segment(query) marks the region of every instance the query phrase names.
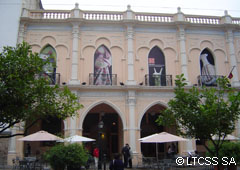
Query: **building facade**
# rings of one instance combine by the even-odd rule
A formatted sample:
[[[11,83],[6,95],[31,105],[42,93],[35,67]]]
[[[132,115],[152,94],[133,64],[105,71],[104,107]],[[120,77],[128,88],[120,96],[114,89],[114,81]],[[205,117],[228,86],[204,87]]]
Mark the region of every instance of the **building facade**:
[[[65,120],[59,124],[60,130],[66,137],[76,134],[87,136],[102,141],[102,148],[109,158],[115,153],[120,152],[125,143],[129,144],[134,154],[134,159],[141,155],[148,156],[155,156],[155,145],[149,144],[140,144],[139,138],[158,132],[166,131],[174,134],[176,129],[156,125],[155,121],[157,117],[167,106],[168,101],[174,97],[175,76],[183,73],[188,82],[188,86],[215,86],[217,76],[227,76],[232,69],[231,86],[240,87],[239,77],[240,71],[240,18],[232,18],[226,11],[223,17],[208,16],[184,15],[179,7],[176,14],[146,13],[134,12],[129,5],[126,11],[122,12],[90,11],[81,11],[76,3],[74,10],[31,10],[24,8],[21,15],[18,37],[18,43],[25,41],[31,45],[34,52],[39,52],[41,57],[53,57],[57,68],[51,68],[49,72],[52,83],[57,83],[61,86],[68,86],[79,98],[79,102],[85,107],[79,110],[78,116]],[[18,136],[10,140],[8,162],[15,156],[23,156],[26,144],[17,140]],[[182,153],[197,150],[202,152],[202,146],[197,144],[192,139],[187,142],[178,142],[178,151]],[[168,144],[160,144],[159,151],[163,156],[166,152]],[[104,124],[100,140],[98,124],[101,120]],[[240,136],[239,124],[234,135]],[[42,146],[41,144],[31,144],[33,149]],[[41,130],[45,125],[41,123],[35,129]]]

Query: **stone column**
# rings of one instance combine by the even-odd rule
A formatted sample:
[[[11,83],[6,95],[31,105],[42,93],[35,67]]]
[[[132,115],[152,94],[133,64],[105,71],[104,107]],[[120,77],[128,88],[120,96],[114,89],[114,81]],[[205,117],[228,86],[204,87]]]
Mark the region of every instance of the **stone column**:
[[[187,84],[190,85],[188,74],[188,61],[186,53],[185,35],[185,30],[184,26],[178,26],[178,38],[180,50],[181,64],[181,70],[183,75],[184,73],[184,76],[186,79]]]
[[[230,29],[229,28],[226,32],[227,46],[228,44],[229,53],[231,68],[229,71],[229,72],[231,71],[233,67],[235,67],[232,72],[233,76],[232,81],[232,86],[237,87],[235,86],[240,86],[240,83],[238,79],[237,63],[237,62],[235,54],[234,41],[233,35],[233,31]]]
[[[71,75],[71,79],[69,83],[70,84],[80,84],[80,81],[78,79],[78,49],[79,41],[78,43],[79,39],[79,24],[77,23],[72,23],[73,25],[72,35],[73,39],[72,44],[72,66]]]
[[[15,136],[10,138],[9,138],[8,153],[8,158],[7,163],[8,165],[12,165],[12,159],[16,158],[16,138]],[[11,128],[11,132],[12,136],[14,134],[16,134],[17,128],[18,127],[14,126]]]
[[[128,52],[127,50],[128,64],[128,77],[127,84],[130,85],[136,85],[136,81],[134,79],[134,52],[133,48],[134,36],[134,29],[132,24],[128,23],[127,24],[127,34],[126,36],[127,40],[127,44]],[[126,12],[126,20],[132,20],[134,16],[133,11],[131,9],[130,5],[128,5],[128,8]]]
[[[178,28],[178,39],[180,51],[181,65],[181,70],[185,77],[188,84],[190,84],[188,74],[188,59],[186,54],[186,50],[185,33],[185,15],[181,12],[181,8],[179,6],[177,10],[178,10],[177,14],[175,14],[174,18],[174,22],[177,24]]]
[[[79,35],[80,23],[78,22],[72,22],[72,39],[73,37],[72,44],[72,66],[71,75],[71,79],[69,83],[70,84],[80,85],[80,81],[78,79],[78,57]],[[73,18],[80,18],[80,8],[79,10],[78,5],[76,2],[75,7],[73,10]]]
[[[77,123],[77,115],[70,118],[70,126],[69,130],[70,132],[69,131],[70,136],[76,135],[77,133],[77,128],[78,130]],[[73,93],[77,96],[78,95],[77,91],[72,91],[72,93]]]
[[[134,154],[135,152],[136,154],[136,131],[137,129],[135,123],[135,112],[136,100],[136,96],[135,91],[128,91],[128,97],[127,101],[129,110],[129,144]]]
[[[20,23],[18,37],[17,43],[19,44],[23,42],[25,38],[25,23]]]

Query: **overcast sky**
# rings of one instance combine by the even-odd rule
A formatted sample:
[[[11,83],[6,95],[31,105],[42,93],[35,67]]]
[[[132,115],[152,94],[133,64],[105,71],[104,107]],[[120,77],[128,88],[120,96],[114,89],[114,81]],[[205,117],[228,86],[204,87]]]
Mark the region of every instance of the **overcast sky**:
[[[223,16],[224,14],[224,10],[228,10],[229,15],[233,17],[240,17],[240,0],[42,0],[42,2],[44,9],[73,9],[76,2],[78,3],[81,10],[92,10],[115,11],[125,11],[127,8],[127,4],[131,5],[131,9],[136,12],[142,12],[173,13],[177,13],[177,7],[181,7],[183,13],[188,14],[206,15]]]

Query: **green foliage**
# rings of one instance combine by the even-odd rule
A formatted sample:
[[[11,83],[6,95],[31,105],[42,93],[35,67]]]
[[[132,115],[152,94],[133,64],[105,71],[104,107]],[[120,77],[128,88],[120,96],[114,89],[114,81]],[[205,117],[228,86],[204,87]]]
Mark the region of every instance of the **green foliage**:
[[[235,123],[239,117],[240,111],[239,107],[240,103],[240,94],[238,90],[228,87],[229,82],[227,78],[222,78],[217,80],[218,87],[204,87],[200,88],[194,87],[186,87],[185,79],[183,74],[178,76],[177,76],[175,81],[176,87],[174,92],[176,96],[168,102],[168,108],[161,114],[157,120],[157,124],[167,126],[171,125],[175,125],[180,133],[188,137],[198,139],[204,141],[208,140],[212,141],[215,148],[217,153],[222,143],[220,139],[216,141],[212,140],[212,135],[216,135],[222,137],[233,132],[235,128]],[[210,149],[206,146],[205,144],[206,149]]]
[[[227,157],[229,161],[233,156],[235,163],[236,161],[237,165],[240,165],[240,142],[223,142],[223,143],[219,151],[218,160],[220,160],[221,161],[223,157]],[[216,152],[215,148],[213,144],[209,144],[209,149],[213,152],[211,154],[210,152],[207,152],[207,156],[214,157],[216,157],[216,155],[212,154],[213,153],[216,153]]]
[[[52,168],[57,169],[61,167],[64,168],[67,166],[68,167],[74,168],[78,168],[82,165],[85,165],[88,159],[88,155],[87,152],[82,145],[75,143],[76,144],[72,144],[66,145],[60,144],[53,147],[48,151],[44,154],[44,159],[48,162],[49,162]]]
[[[66,165],[65,158],[67,152],[66,150],[66,146],[62,145],[64,144],[59,144],[54,146],[50,149],[50,150],[44,153],[44,158],[51,166],[54,170],[61,169],[61,170],[65,169]]]
[[[76,115],[78,110],[82,107],[78,100],[77,96],[70,91],[67,87],[63,88],[59,88],[58,85],[49,85],[49,80],[42,76],[41,76],[44,72],[44,66],[52,64],[49,60],[45,61],[42,60],[37,53],[32,53],[31,48],[27,43],[23,42],[22,44],[18,44],[17,47],[4,47],[3,51],[0,55],[0,125],[0,134],[5,130],[10,127],[18,123],[28,120],[32,122],[36,121],[38,119],[43,119],[47,116],[55,116],[59,118],[64,119],[70,116]]]

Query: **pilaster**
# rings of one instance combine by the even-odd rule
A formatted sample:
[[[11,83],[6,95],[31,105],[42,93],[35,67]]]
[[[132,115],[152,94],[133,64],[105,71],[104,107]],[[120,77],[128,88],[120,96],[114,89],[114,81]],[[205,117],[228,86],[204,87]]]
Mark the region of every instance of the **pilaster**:
[[[22,43],[25,39],[26,30],[25,26],[26,28],[26,24],[24,23],[20,23],[19,28],[18,38],[17,42],[18,44]]]
[[[185,27],[181,25],[178,25],[178,39],[180,51],[181,65],[181,71],[184,75],[184,76],[186,79],[187,84],[190,85],[188,74],[188,61],[186,53],[185,31]]]
[[[12,165],[12,159],[15,158],[16,158],[16,153],[17,155],[16,148],[16,136],[9,138],[8,153],[8,158],[7,163],[8,165]],[[15,126],[14,125],[11,129],[11,133],[12,135],[16,134],[17,130],[17,127]]]
[[[134,153],[136,152],[136,131],[137,129],[135,123],[135,112],[136,100],[136,96],[135,91],[128,91],[128,96],[127,100],[129,111],[129,143],[131,148]]]
[[[73,25],[72,28],[72,65],[71,69],[72,67],[71,74],[71,79],[69,83],[69,84],[73,84],[76,85],[80,84],[80,81],[78,79],[78,54],[79,38],[79,23],[75,22],[73,22],[72,25]]]
[[[240,82],[238,80],[237,62],[237,60],[235,54],[234,43],[233,34],[233,30],[231,29],[227,29],[226,34],[226,38],[229,51],[229,54],[228,54],[230,58],[231,70],[228,71],[230,72],[232,70],[233,78],[232,79],[232,86],[237,87],[235,86],[240,86]],[[237,67],[233,69],[233,71],[232,68],[235,67]]]
[[[125,84],[132,85],[136,85],[136,81],[134,79],[134,53],[133,49],[134,37],[134,31],[133,24],[127,21],[131,21],[133,18],[134,14],[132,10],[130,5],[128,5],[128,8],[126,12],[127,29],[126,31],[127,47],[128,51],[127,49],[128,71],[128,76],[127,83]]]
[[[76,135],[77,133],[77,128],[78,130],[77,123],[77,117],[79,116],[76,115],[70,118],[70,128],[68,129],[70,134],[70,136]],[[77,97],[77,91],[72,91],[72,93],[74,93]]]

